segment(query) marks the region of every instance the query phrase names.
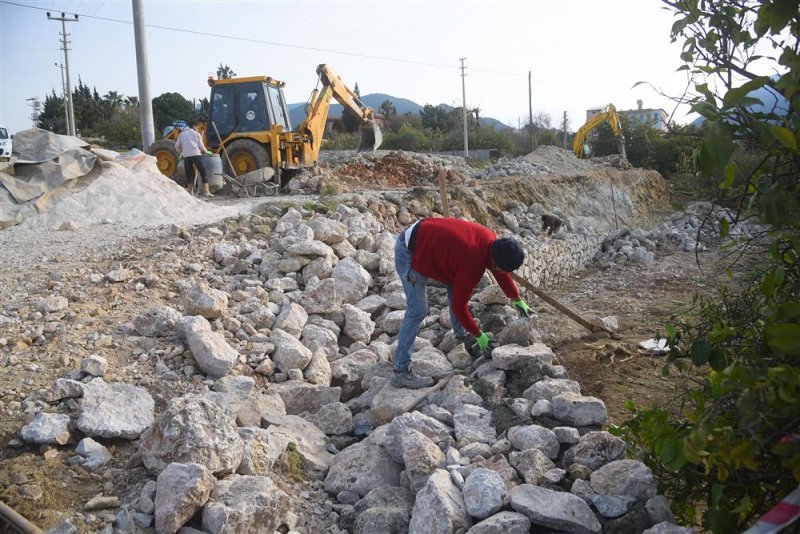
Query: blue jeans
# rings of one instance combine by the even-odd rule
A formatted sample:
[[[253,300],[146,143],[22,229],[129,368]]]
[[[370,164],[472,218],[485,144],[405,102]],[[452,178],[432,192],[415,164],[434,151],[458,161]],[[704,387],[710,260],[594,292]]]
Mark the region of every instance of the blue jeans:
[[[409,369],[415,340],[420,324],[428,313],[427,290],[428,279],[412,269],[412,253],[406,246],[403,232],[401,232],[396,240],[395,249],[395,265],[396,271],[402,283],[406,299],[406,308],[404,317],[398,337],[398,343],[394,357],[394,370],[399,371],[405,371]],[[459,336],[466,335],[465,331],[454,315],[451,306],[450,313],[454,331]],[[448,301],[452,303],[452,286],[447,286]]]

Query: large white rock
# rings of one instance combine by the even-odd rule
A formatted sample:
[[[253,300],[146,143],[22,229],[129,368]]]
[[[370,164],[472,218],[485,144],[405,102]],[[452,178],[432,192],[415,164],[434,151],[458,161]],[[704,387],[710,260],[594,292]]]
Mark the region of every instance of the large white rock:
[[[413,430],[420,432],[437,444],[451,439],[452,429],[440,421],[434,418],[417,411],[406,413],[396,418],[389,424],[384,436],[384,441],[380,443],[398,462],[402,460],[402,436]]]
[[[308,314],[304,308],[299,304],[292,302],[285,302],[280,313],[276,319],[273,328],[282,330],[294,337],[299,339],[302,333],[308,319]]]
[[[506,494],[506,488],[502,477],[494,471],[484,468],[477,468],[467,476],[463,489],[463,496],[467,511],[472,517],[482,519],[490,516],[502,508],[504,498]]]
[[[80,413],[77,423],[77,427],[88,436],[95,437],[136,439],[154,423],[154,401],[145,388],[119,382],[107,383],[101,379],[97,378],[88,383],[84,384],[84,394],[81,402]]]
[[[204,466],[194,463],[185,464],[171,463],[158,475],[155,499],[155,526],[157,532],[171,534],[177,532],[208,500],[215,478]]]
[[[657,483],[649,467],[637,460],[616,460],[599,468],[590,475],[590,485],[595,492],[601,495],[628,495],[641,500],[646,500],[656,495]]]
[[[274,464],[285,450],[289,442],[289,438],[283,434],[269,432],[269,430],[256,427],[237,428],[244,445],[243,459],[237,469],[237,473],[244,475],[269,475]]]
[[[509,511],[503,511],[492,516],[474,525],[471,529],[467,531],[467,534],[529,534],[531,526],[531,522],[525,515]]]
[[[21,432],[21,436],[23,440],[29,443],[42,444],[53,444],[62,445],[67,443],[70,438],[69,426],[70,420],[69,416],[65,414],[59,414],[39,412],[30,423],[22,427]]]
[[[303,373],[305,380],[312,384],[324,386],[330,386],[332,378],[332,370],[328,359],[323,351],[319,349],[312,352],[312,357],[309,363],[304,370]]]
[[[574,463],[584,465],[592,470],[596,470],[608,463],[622,458],[626,449],[626,443],[621,439],[605,431],[587,432],[579,438],[578,443],[565,451],[562,465],[567,468]]]
[[[448,534],[469,529],[472,525],[472,521],[467,511],[462,494],[452,481],[449,473],[445,470],[439,469],[432,474],[421,491],[417,494],[409,527],[409,532],[432,534]]]
[[[314,414],[308,417],[308,420],[315,425],[326,434],[331,435],[347,434],[353,431],[353,417],[351,412],[347,405],[340,402],[335,402],[323,406]]]
[[[538,381],[533,384],[523,392],[523,397],[533,402],[543,400],[552,401],[553,397],[566,392],[571,392],[580,394],[580,387],[579,383],[573,380],[547,377]]]
[[[439,447],[425,435],[413,429],[409,429],[400,436],[400,444],[402,457],[410,483],[411,490],[417,493],[425,484],[429,476],[437,469],[444,468],[446,463],[446,457]]]
[[[265,476],[251,476],[233,475],[225,479],[220,480],[213,486],[209,499],[202,512],[202,529],[210,534],[234,533],[239,534],[255,534],[272,533],[282,524],[290,504],[289,496],[278,488],[270,478]]]
[[[264,417],[263,423],[268,426],[268,434],[284,438],[290,443],[294,443],[296,449],[300,456],[305,474],[310,478],[316,480],[323,480],[333,459],[333,455],[327,451],[328,438],[322,431],[313,424],[300,417],[292,415],[276,416]]]
[[[181,317],[181,313],[173,308],[163,305],[156,305],[138,316],[133,320],[134,328],[140,335],[148,337],[164,337],[175,333],[177,324]]]
[[[329,361],[335,359],[338,353],[338,335],[328,328],[313,324],[306,324],[303,331],[301,340],[304,346],[308,348],[313,353],[317,351],[321,351]]]
[[[348,230],[346,225],[340,222],[322,216],[318,216],[311,220],[308,224],[313,231],[314,239],[321,241],[329,245],[336,244],[348,238]]]
[[[594,425],[601,426],[607,422],[607,411],[604,403],[601,399],[594,397],[582,395],[570,392],[566,392],[553,397],[553,416],[557,419],[568,423],[573,426],[589,426]]]
[[[400,473],[403,467],[393,460],[383,447],[365,442],[360,442],[346,448],[336,455],[325,480],[325,490],[329,493],[335,494],[345,490],[353,491],[363,496],[376,488],[384,486],[396,486],[400,484]]]
[[[185,312],[189,315],[199,315],[208,319],[212,319],[222,317],[227,310],[228,304],[228,295],[221,291],[211,288],[205,283],[200,283],[192,286],[186,293],[183,301]]]
[[[344,303],[354,304],[366,296],[368,289],[372,282],[372,277],[355,259],[348,257],[339,261],[337,265],[333,270],[331,277],[335,282],[336,296]]]
[[[460,447],[473,443],[483,443],[491,445],[497,440],[496,431],[492,424],[492,416],[490,412],[482,407],[470,404],[464,404],[457,407],[453,415],[454,426],[456,438]]]
[[[341,307],[342,301],[336,281],[332,278],[327,278],[320,280],[312,277],[307,283],[301,299],[301,303],[308,313],[329,313]]]
[[[205,397],[210,399],[223,409],[228,416],[235,420],[239,426],[260,426],[262,415],[266,413],[286,414],[285,406],[281,398],[275,394],[266,394],[260,389],[255,389],[255,381],[252,377],[240,376],[226,376],[216,381],[212,387],[212,391],[204,393]]]
[[[529,484],[523,484],[512,489],[510,495],[511,506],[515,511],[525,514],[535,526],[545,527],[577,534],[599,534],[603,528],[587,503],[582,499],[570,493],[555,491]]]
[[[527,361],[538,361],[542,363],[552,363],[554,355],[551,349],[547,346],[541,343],[535,343],[529,346],[524,347],[514,344],[506,345],[495,348],[492,352],[492,363],[497,369],[508,370],[519,370]]]
[[[532,448],[517,452],[511,452],[509,455],[509,460],[511,464],[519,473],[524,479],[526,483],[537,485],[541,483],[545,478],[545,473],[554,468],[555,464],[540,449]]]
[[[230,346],[223,335],[217,332],[209,331],[191,332],[187,337],[187,341],[190,349],[199,368],[211,378],[218,378],[226,375],[237,364],[239,352]]]
[[[350,304],[344,304],[343,308],[345,316],[344,333],[349,337],[355,341],[361,341],[368,345],[375,329],[375,324],[371,319],[370,314]]]
[[[450,372],[453,371],[453,366],[448,360],[445,354],[433,347],[424,347],[413,355],[412,359],[414,372],[421,376],[432,377],[437,378]]]
[[[390,312],[383,317],[383,331],[391,335],[399,333],[405,314],[405,310],[396,310]]]
[[[233,420],[213,402],[199,395],[191,394],[172,399],[162,416],[143,434],[139,446],[139,452],[145,466],[152,473],[158,473],[171,463],[197,463],[204,466],[216,476],[224,476],[234,472],[241,462],[244,446]]]
[[[294,415],[305,412],[312,413],[318,411],[321,407],[330,403],[340,401],[341,391],[341,387],[329,387],[321,385],[316,385],[298,381],[288,381],[281,383],[274,383],[270,384],[268,392],[272,392],[280,396],[283,400],[287,414]]]
[[[560,451],[560,444],[555,434],[549,429],[536,425],[514,426],[508,430],[508,438],[512,445],[519,450],[524,450],[534,448],[539,449],[546,454],[548,458],[555,459]]]
[[[302,344],[297,338],[282,330],[278,329],[274,329],[270,338],[270,342],[275,346],[275,350],[272,355],[272,359],[282,372],[287,372],[291,369],[299,369],[304,370],[311,360],[312,356],[311,351]]]

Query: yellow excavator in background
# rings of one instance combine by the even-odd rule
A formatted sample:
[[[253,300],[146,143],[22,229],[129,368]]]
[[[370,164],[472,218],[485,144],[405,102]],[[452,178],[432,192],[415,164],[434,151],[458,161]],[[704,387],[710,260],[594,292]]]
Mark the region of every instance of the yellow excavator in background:
[[[270,77],[263,76],[222,79],[208,79],[211,92],[206,121],[199,121],[197,127],[207,148],[215,153],[228,152],[224,160],[227,174],[238,176],[265,167],[272,167],[275,171],[275,181],[280,184],[281,171],[312,166],[317,163],[332,97],[361,119],[362,126],[360,151],[376,150],[382,142],[382,134],[375,120],[373,110],[365,105],[329,66],[322,64],[316,68],[322,88],[315,88],[311,95],[306,119],[296,130],[292,130],[288,110],[282,89],[285,84]],[[172,178],[179,172],[175,142],[181,130],[174,127],[166,136],[149,147],[147,153],[156,157],[159,170],[166,176]]]
[[[627,161],[624,136],[621,127],[620,121],[614,104],[609,104],[605,110],[592,117],[576,132],[573,143],[573,151],[578,158],[584,158],[584,145],[587,135],[595,128],[604,122],[608,122],[616,139],[619,153],[623,161]]]

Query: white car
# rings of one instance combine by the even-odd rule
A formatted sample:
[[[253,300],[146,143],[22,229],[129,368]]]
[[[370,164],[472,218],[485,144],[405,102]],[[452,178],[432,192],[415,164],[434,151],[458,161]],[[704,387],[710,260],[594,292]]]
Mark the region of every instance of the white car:
[[[9,135],[8,130],[4,127],[0,125],[0,158],[5,159],[10,159],[12,151],[12,137],[14,136]]]

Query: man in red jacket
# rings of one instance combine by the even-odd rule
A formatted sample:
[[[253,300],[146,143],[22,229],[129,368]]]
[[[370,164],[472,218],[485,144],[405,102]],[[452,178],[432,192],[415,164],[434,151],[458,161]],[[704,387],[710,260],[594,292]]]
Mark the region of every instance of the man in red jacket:
[[[468,308],[470,298],[486,269],[490,269],[504,292],[525,315],[530,314],[530,308],[520,297],[519,292],[509,273],[519,267],[524,262],[524,252],[518,240],[505,238],[499,239],[491,230],[477,223],[453,218],[421,219],[399,235],[395,247],[395,268],[402,282],[407,301],[405,315],[399,334],[397,347],[394,357],[394,375],[391,382],[393,386],[416,389],[433,385],[433,378],[417,376],[410,368],[412,351],[419,326],[428,311],[426,288],[429,277],[446,285],[453,329],[457,337],[465,339],[468,333],[474,336],[481,350],[490,350],[491,339],[478,326]]]

